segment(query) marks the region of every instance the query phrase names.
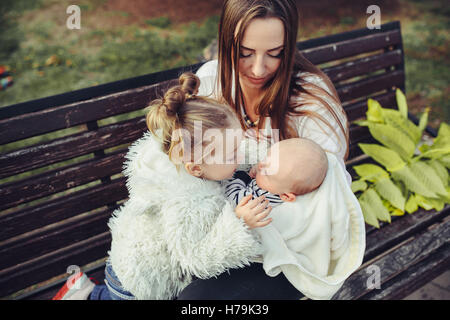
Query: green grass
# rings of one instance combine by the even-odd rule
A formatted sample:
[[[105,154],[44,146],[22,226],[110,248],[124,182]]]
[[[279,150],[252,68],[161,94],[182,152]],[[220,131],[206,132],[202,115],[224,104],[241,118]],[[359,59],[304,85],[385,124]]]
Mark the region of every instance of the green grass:
[[[411,95],[417,94],[426,97],[433,111],[433,118],[442,117],[441,120],[446,122],[450,121],[449,85],[450,81],[450,60],[448,57],[450,37],[447,32],[450,26],[449,19],[440,15],[433,15],[424,17],[425,21],[415,21],[403,28],[403,36],[405,55],[406,83],[407,92]]]
[[[8,11],[0,5],[0,15],[6,10],[8,19],[3,19],[4,29],[0,30],[0,40],[4,40],[0,52],[0,64],[10,66],[15,85],[0,93],[0,107],[65,92],[190,64],[197,62],[204,48],[216,37],[218,17],[214,16],[206,19],[201,23],[194,23],[182,25],[175,24],[167,17],[152,18],[138,23],[126,23],[119,27],[88,23],[85,17],[104,4],[105,0],[80,0],[79,4],[82,9],[82,28],[79,32],[67,30],[59,25],[58,15],[51,16],[52,12],[62,10],[71,2],[67,0],[39,0],[31,8],[26,0],[17,0]],[[435,126],[441,121],[450,122],[449,88],[450,64],[448,56],[449,48],[449,9],[444,0],[422,2],[417,0],[400,0],[401,4],[414,8],[412,16],[394,14],[390,17],[388,12],[383,15],[383,22],[399,19],[402,24],[402,33],[405,53],[406,89],[408,99],[419,97],[412,107],[412,112],[419,113],[427,106],[432,106],[430,118],[432,124],[435,119]],[[302,36],[315,37],[362,27],[365,17],[355,13],[347,12],[339,18],[339,24],[335,25],[323,24],[321,28],[301,33]],[[108,18],[115,19],[127,18],[123,12],[108,11],[103,14]]]
[[[9,66],[14,80],[14,85],[0,92],[0,106],[4,106],[101,84],[195,63],[201,55],[203,49],[216,37],[218,17],[206,18],[202,23],[193,23],[168,30],[169,21],[162,19],[152,19],[153,22],[146,27],[132,25],[121,28],[103,28],[83,30],[82,21],[82,33],[76,35],[76,31],[69,31],[50,20],[46,21],[36,18],[28,23],[20,19],[21,24],[12,26],[17,35],[24,35],[20,47],[5,55],[0,64]],[[99,0],[90,5],[85,4],[90,11]]]

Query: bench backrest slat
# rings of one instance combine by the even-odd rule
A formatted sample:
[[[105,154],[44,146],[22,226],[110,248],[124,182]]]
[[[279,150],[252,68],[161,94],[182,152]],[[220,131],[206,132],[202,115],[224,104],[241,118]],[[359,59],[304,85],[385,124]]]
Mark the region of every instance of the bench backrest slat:
[[[358,39],[345,40],[343,41],[327,44],[317,48],[304,50],[303,55],[314,64],[318,65],[327,62],[345,58],[372,51],[378,50],[385,47],[397,45],[401,43],[401,39],[400,30],[390,31],[382,33],[365,36]]]
[[[0,120],[0,144],[4,144],[54,131],[63,129],[117,115],[142,109],[146,107],[151,100],[158,98],[165,89],[174,84],[173,80],[157,84],[108,95],[104,97],[98,97],[87,101],[79,102],[22,115],[8,119]]]
[[[88,131],[65,137],[40,144],[16,150],[0,156],[0,178],[8,177],[20,173],[88,154],[100,150],[117,146],[125,143],[129,143],[139,138],[142,134],[145,128],[145,119],[141,117],[102,127],[94,131]]]
[[[90,214],[86,217],[77,217],[64,222],[48,230],[36,232],[32,235],[18,237],[13,240],[9,241],[0,247],[0,254],[2,258],[0,261],[0,269],[10,268],[14,265],[40,256],[66,246],[70,245],[83,239],[92,237],[96,235],[107,231],[107,223],[111,215],[111,209],[105,209],[94,214]]]
[[[16,211],[5,214],[0,217],[0,223],[2,226],[2,231],[0,238],[2,240],[22,234],[44,226],[49,225],[82,213],[94,210],[123,199],[128,196],[125,186],[125,177],[115,179],[109,183],[104,183],[65,195]]]
[[[383,53],[372,55],[348,62],[345,62],[332,67],[323,68],[324,71],[334,83],[355,77],[372,73],[376,71],[392,67],[401,63],[402,61],[402,51],[398,49],[397,50],[387,51]]]
[[[352,122],[358,119],[365,117],[367,109],[367,99],[360,100],[362,101],[346,104],[344,104],[344,109],[348,117],[348,122]],[[394,91],[391,91],[387,93],[378,94],[371,97],[380,103],[383,107],[392,108],[396,107],[396,99]],[[353,143],[353,141],[350,142]]]
[[[0,196],[3,200],[0,204],[0,210],[4,210],[28,202],[44,197],[97,180],[122,172],[124,158],[127,150],[110,153],[107,156],[96,159],[92,159],[71,165],[49,171],[12,183],[6,184],[0,190]]]
[[[76,242],[70,245],[28,261],[0,271],[0,277],[2,286],[1,289],[2,294],[5,295],[27,287],[34,283],[38,283],[60,274],[66,274],[68,266],[73,265],[81,266],[97,260],[103,258],[110,247],[111,236],[109,232],[105,232],[92,237]]]
[[[130,143],[140,138],[146,129],[144,110],[152,99],[161,97],[165,90],[176,83],[176,78],[184,71],[191,70],[195,72],[200,64],[120,81],[2,108],[0,114],[0,208],[0,297],[66,272],[67,265],[75,264],[80,266],[104,257],[110,245],[110,236],[106,223],[113,210],[127,199],[126,181],[121,173],[125,154]],[[394,88],[404,89],[405,82],[400,26],[397,21],[380,26],[381,30],[362,29],[300,42],[298,46],[306,57],[325,71],[334,83],[350,121],[363,117],[367,109],[367,99],[370,95],[384,107],[396,107]],[[372,141],[367,129],[350,125],[350,142],[349,159],[362,154],[356,143]]]
[[[403,71],[390,71],[385,73],[378,75],[373,76],[369,78],[363,79],[353,83],[341,86],[337,86],[337,90],[340,97],[343,101],[346,101],[359,98],[368,96],[387,89],[397,88],[404,82],[405,76]]]

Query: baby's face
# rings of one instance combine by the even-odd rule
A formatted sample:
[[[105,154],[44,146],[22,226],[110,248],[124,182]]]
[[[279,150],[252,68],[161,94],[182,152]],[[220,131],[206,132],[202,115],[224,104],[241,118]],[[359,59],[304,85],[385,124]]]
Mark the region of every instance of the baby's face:
[[[297,195],[305,194],[314,190],[320,185],[325,177],[327,170],[327,159],[323,150],[318,146],[309,140],[293,139],[289,139],[273,145],[270,149],[265,160],[259,163],[256,175],[256,182],[259,187],[274,194],[278,194],[283,200],[283,195],[287,196],[291,199]]]
[[[289,174],[290,169],[292,166],[292,156],[290,158],[284,147],[279,149],[278,144],[270,149],[265,160],[258,163],[256,175],[256,182],[259,187],[274,194],[282,194],[292,192],[290,189],[292,185],[292,178]]]

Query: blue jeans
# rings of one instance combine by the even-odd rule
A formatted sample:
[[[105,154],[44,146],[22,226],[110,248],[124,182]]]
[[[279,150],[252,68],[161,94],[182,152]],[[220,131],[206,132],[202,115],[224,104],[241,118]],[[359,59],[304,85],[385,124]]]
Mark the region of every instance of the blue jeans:
[[[88,300],[135,300],[135,297],[130,293],[122,288],[121,284],[113,270],[109,262],[107,262],[105,269],[105,285],[96,285],[90,295]]]

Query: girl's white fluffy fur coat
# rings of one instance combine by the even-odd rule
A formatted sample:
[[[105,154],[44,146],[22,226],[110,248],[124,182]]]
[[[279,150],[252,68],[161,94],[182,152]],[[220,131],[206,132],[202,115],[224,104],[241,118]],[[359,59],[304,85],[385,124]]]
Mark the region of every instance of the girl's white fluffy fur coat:
[[[193,177],[182,168],[177,172],[176,167],[162,150],[160,142],[148,132],[131,146],[124,166],[129,198],[113,215],[108,224],[112,235],[112,241],[109,260],[124,289],[130,292],[138,299],[171,299],[192,281],[193,275],[199,278],[209,278],[220,274],[230,268],[242,267],[249,264],[252,258],[259,256],[262,252],[261,246],[243,221],[237,218],[232,207],[226,200],[222,188],[218,182],[205,180]]]

